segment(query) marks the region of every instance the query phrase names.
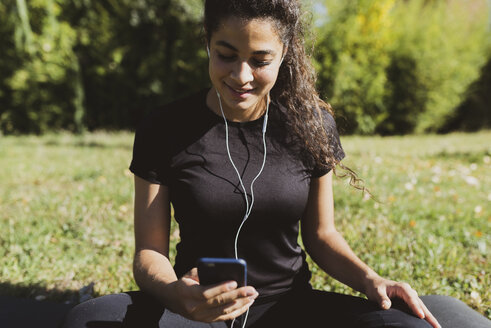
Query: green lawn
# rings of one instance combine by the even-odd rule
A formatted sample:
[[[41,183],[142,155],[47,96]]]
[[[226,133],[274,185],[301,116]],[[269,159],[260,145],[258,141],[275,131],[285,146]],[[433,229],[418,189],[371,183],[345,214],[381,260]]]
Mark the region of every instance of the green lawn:
[[[359,192],[348,186],[346,180],[335,179],[335,197],[337,225],[358,255],[382,275],[409,283],[422,294],[444,294],[457,297],[491,319],[490,259],[491,235],[491,131],[474,134],[462,134],[397,137],[343,137],[342,141],[347,155],[344,163],[356,171],[380,202],[367,199]],[[94,282],[94,296],[137,288],[132,279],[131,266],[133,247],[132,219],[133,184],[132,175],[127,168],[130,162],[133,137],[131,133],[101,133],[82,136],[66,134],[0,138],[0,294],[7,294],[78,302],[81,288]],[[350,289],[325,276],[314,266],[313,284],[318,288],[353,293]],[[174,230],[174,243],[178,235]]]

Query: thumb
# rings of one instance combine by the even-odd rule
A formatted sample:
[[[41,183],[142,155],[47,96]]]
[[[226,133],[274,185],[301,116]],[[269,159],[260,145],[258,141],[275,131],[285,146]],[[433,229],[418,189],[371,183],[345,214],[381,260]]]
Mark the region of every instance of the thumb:
[[[391,302],[389,298],[388,297],[384,297],[380,303],[379,303],[382,309],[386,310],[390,309],[391,305]]]
[[[197,283],[199,283],[199,280],[198,271],[196,267],[194,267],[183,276],[183,278],[187,278],[192,280]]]
[[[392,304],[390,299],[388,296],[385,288],[377,288],[377,290],[375,294],[375,300],[379,305],[381,308],[385,310],[390,309],[390,308]]]

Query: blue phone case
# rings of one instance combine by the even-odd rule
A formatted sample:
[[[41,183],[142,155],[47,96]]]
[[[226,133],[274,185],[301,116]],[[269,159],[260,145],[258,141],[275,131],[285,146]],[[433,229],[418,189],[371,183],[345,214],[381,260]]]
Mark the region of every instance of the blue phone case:
[[[245,260],[232,258],[200,258],[197,263],[199,280],[201,285],[211,285],[231,280],[236,281],[239,287],[246,286],[247,282],[247,266]]]

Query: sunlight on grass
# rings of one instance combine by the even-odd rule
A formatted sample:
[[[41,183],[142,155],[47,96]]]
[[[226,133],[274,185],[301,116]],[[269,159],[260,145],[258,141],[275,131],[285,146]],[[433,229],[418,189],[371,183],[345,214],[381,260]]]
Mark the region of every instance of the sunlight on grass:
[[[373,201],[347,185],[345,180],[335,179],[336,224],[357,254],[382,275],[409,283],[422,294],[446,294],[456,297],[491,318],[490,264],[491,230],[491,177],[488,172],[491,167],[490,131],[474,134],[462,134],[397,137],[343,137],[342,141],[347,155],[344,163],[356,171],[380,202]],[[94,296],[137,288],[132,278],[131,267],[133,247],[132,215],[133,211],[133,178],[128,169],[131,158],[133,133],[97,133],[80,136],[67,134],[15,137],[0,137],[0,245],[0,293],[33,297],[41,295],[53,299],[76,302],[75,296],[82,287],[94,282]],[[349,288],[326,276],[311,263],[314,275],[311,283],[317,288],[353,293]],[[178,241],[178,232],[173,224],[172,244]],[[69,296],[65,291],[73,291]]]

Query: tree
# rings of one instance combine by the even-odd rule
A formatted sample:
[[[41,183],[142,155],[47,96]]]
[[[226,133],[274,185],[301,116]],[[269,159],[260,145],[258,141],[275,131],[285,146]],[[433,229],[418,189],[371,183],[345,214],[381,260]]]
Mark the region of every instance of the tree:
[[[8,0],[0,5],[0,32],[5,44],[15,45],[2,53],[0,60],[0,91],[0,130],[5,133],[42,133],[51,129],[64,129],[80,132],[84,130],[132,128],[147,111],[164,103],[204,87],[208,82],[206,71],[206,51],[201,36],[201,0],[141,0],[137,1],[123,0],[118,1],[106,0]]]

